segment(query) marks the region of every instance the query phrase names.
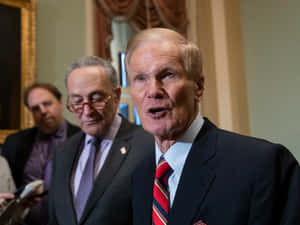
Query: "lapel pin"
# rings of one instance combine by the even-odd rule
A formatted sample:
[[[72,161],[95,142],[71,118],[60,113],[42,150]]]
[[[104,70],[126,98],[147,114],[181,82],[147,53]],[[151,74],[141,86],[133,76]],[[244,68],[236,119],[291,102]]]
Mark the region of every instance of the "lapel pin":
[[[120,152],[122,153],[120,154],[124,154],[123,155],[127,153],[127,151],[125,147],[121,147]]]

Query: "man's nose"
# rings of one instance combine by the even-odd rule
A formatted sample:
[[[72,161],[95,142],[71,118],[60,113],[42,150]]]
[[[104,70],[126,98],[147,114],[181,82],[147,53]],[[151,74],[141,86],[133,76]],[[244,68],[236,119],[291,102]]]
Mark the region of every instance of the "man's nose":
[[[161,98],[163,95],[164,91],[162,82],[156,79],[151,79],[148,84],[147,91],[147,96],[151,98]]]
[[[88,103],[84,103],[82,107],[83,107],[82,111],[83,110],[82,112],[87,115],[88,115],[94,111],[94,108]]]
[[[40,106],[39,108],[41,113],[44,114],[47,112],[47,108],[45,106],[41,105]]]

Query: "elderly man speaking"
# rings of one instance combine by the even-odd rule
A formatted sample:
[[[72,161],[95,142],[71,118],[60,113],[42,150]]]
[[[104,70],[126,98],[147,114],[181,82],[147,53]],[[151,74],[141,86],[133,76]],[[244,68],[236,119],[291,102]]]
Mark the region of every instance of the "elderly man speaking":
[[[160,28],[155,28],[139,32],[127,46],[126,66],[130,81],[132,99],[138,111],[144,129],[152,134],[156,140],[153,146],[153,157],[144,162],[135,172],[133,176],[133,219],[135,225],[159,225],[163,224],[174,225],[271,225],[275,224],[293,225],[300,224],[299,208],[300,204],[300,172],[298,163],[288,150],[284,146],[259,139],[244,136],[219,129],[207,119],[202,117],[199,112],[198,105],[204,90],[204,77],[202,71],[202,62],[198,48],[179,34],[171,30]]]

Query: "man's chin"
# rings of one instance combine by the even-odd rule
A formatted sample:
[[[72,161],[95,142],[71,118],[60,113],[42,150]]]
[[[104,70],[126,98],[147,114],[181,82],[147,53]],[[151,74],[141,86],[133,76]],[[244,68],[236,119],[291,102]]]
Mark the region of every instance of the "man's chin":
[[[168,129],[167,131],[166,127],[160,125],[162,124],[155,124],[151,123],[153,124],[147,124],[144,126],[143,127],[145,130],[154,136],[159,137],[163,137],[168,135]]]
[[[105,132],[103,128],[102,127],[90,125],[91,126],[86,126],[81,128],[83,132],[91,136],[99,136]]]
[[[50,126],[52,127],[46,126],[48,127],[40,127],[39,129],[45,134],[49,135],[54,134],[57,130],[58,128],[55,126]]]

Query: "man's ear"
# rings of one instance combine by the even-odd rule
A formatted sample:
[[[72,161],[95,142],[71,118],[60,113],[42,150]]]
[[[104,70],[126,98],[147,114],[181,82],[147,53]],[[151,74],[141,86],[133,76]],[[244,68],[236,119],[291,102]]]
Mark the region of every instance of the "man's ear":
[[[201,76],[199,80],[194,82],[195,92],[195,100],[198,102],[200,102],[200,100],[203,94],[204,88],[204,76]]]
[[[114,87],[114,91],[113,94],[114,92],[114,97],[119,103],[121,96],[121,87],[119,86],[115,88]]]

